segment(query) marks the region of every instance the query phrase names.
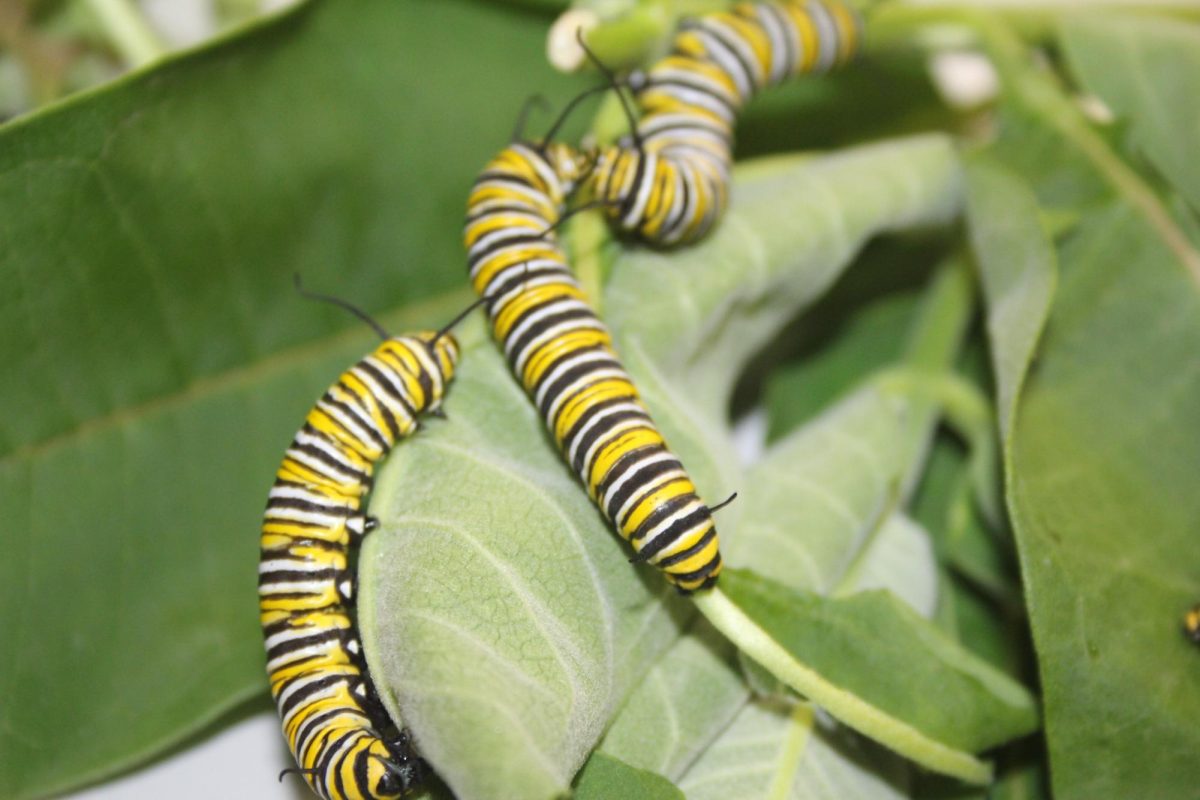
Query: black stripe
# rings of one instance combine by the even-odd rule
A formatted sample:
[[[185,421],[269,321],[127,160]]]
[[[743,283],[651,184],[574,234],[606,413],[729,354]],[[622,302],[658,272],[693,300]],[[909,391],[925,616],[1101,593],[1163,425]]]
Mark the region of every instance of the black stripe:
[[[653,463],[639,470],[636,476],[632,478],[613,495],[607,506],[607,511],[609,518],[614,520],[617,513],[624,504],[642,487],[656,478],[673,470],[682,470],[682,465],[677,459],[672,458],[659,462]],[[666,450],[658,446],[657,450]],[[599,497],[604,497],[601,493]]]
[[[515,183],[535,190],[540,191],[538,187],[526,177],[518,173],[491,169],[487,169],[478,175],[473,185],[472,192],[483,183],[494,181]]]
[[[674,219],[668,220],[664,226],[662,234],[664,237],[672,234],[691,217],[692,189],[692,183],[684,172],[679,171],[679,181],[681,185],[681,199],[678,212]]]
[[[370,750],[363,750],[358,754],[354,768],[355,781],[359,791],[364,797],[374,797],[375,793],[369,782],[368,766],[371,759]]]
[[[671,574],[672,580],[690,582],[710,575],[718,569],[722,563],[722,558],[719,551],[713,559],[698,570],[688,573],[681,573]],[[699,588],[703,589],[712,586],[717,578],[713,577],[702,584]]]
[[[649,490],[647,484],[652,478],[662,475],[666,470],[655,469],[659,464],[654,464],[646,471],[650,473],[645,476],[639,475],[629,482],[635,485],[627,493],[623,487],[622,494],[626,495],[625,499],[646,488],[646,496],[639,498],[620,520],[613,516],[614,522],[623,530],[634,510],[651,494],[661,489],[680,483],[691,482],[685,472],[672,479],[665,481]],[[621,506],[617,504],[614,509],[614,514],[620,510]],[[683,493],[689,495],[693,494],[690,490]]]
[[[259,574],[258,587],[262,588],[275,583],[285,583],[295,580],[329,581],[335,583],[343,570],[331,567],[313,571],[293,570],[275,570]],[[311,596],[312,593],[305,593]]]
[[[725,97],[712,90],[710,86],[697,82],[690,81],[684,76],[677,76],[673,75],[669,77],[651,77],[646,87],[669,91],[674,87],[690,90],[712,98],[720,106],[724,107],[731,117],[736,117],[740,109],[732,103]],[[685,99],[676,95],[672,97],[677,103],[688,106],[695,106],[699,105],[693,100]],[[642,118],[643,124],[647,119],[651,119],[656,115],[652,114]],[[700,60],[689,56],[688,60],[698,64]]]
[[[669,567],[682,562],[700,552],[716,538],[716,530],[715,526],[711,526],[708,531],[693,545],[686,549],[661,560],[655,566],[660,569],[666,570]]]
[[[497,204],[495,199],[483,201],[475,205],[482,206],[484,202],[488,204],[485,209],[476,210],[469,208],[464,220],[464,228],[485,219],[492,214],[531,214],[537,217],[537,213],[533,206],[524,204],[530,202],[522,198],[517,202],[510,204]]]
[[[713,22],[709,25],[699,26],[708,33],[728,52],[741,68],[746,79],[744,82],[750,86],[750,97],[760,88],[754,73],[753,65],[747,63],[741,52],[736,48],[736,34],[733,40],[726,35],[726,31],[720,27],[720,23]],[[744,102],[749,99],[749,96],[741,98]]]
[[[644,411],[628,410],[613,414],[606,418],[603,423],[597,423],[578,444],[572,466],[576,474],[583,474],[586,455],[594,444],[619,424],[632,420],[640,420],[646,428],[653,427],[649,417]],[[601,404],[594,404],[585,414],[580,421],[585,421],[602,412],[604,408],[596,408]],[[614,398],[613,403],[625,402],[626,398]],[[567,438],[564,442],[574,444]]]
[[[346,504],[336,504],[324,505],[293,497],[273,497],[269,499],[266,511],[268,516],[272,510],[283,508],[293,509],[325,514],[337,518],[347,518],[357,510]],[[319,524],[313,527],[321,527]]]
[[[419,411],[424,411],[432,401],[434,383],[430,370],[424,368],[415,352],[411,347],[412,359],[417,361],[418,369],[415,375],[422,392],[424,402],[420,404]],[[434,364],[436,369],[440,361],[432,346],[423,340],[419,340],[429,360]]]
[[[359,422],[361,426],[368,430],[386,454],[393,444],[387,440],[372,414],[368,403],[374,400],[370,393],[370,388],[364,385],[365,396],[356,389],[347,384],[343,378],[336,383],[334,388],[340,389],[352,398],[352,402],[342,402],[343,406],[349,411],[351,416]]]
[[[689,530],[711,519],[711,515],[706,507],[703,507],[677,520],[673,523],[644,548],[638,551],[636,560],[643,560],[650,559],[662,550],[674,543]],[[687,495],[688,500],[694,499],[694,495]]]
[[[610,355],[606,358],[585,361],[566,370],[555,378],[553,384],[545,387],[546,393],[539,408],[540,415],[545,418],[556,399],[576,381],[592,373],[614,368],[623,372],[620,363]],[[580,348],[571,352],[568,356],[572,358],[585,354],[603,353],[605,349],[599,346]],[[543,392],[543,384],[551,374],[548,369],[533,387],[532,391],[535,394]],[[589,383],[580,387],[572,396],[592,385]]]
[[[592,404],[585,413],[565,434],[563,438],[564,445],[570,444],[574,438],[578,436],[589,420],[593,415],[619,403],[627,402],[627,398],[609,398]],[[580,450],[587,449],[580,446]]]
[[[319,694],[330,687],[340,682],[345,683],[345,677],[341,675],[330,675],[314,681],[299,689],[291,696],[284,701],[278,701],[281,719],[296,708],[303,706],[314,695]],[[280,689],[281,696],[291,685],[304,678],[302,674],[288,680]]]
[[[630,542],[636,542],[643,538],[657,525],[698,498],[691,492],[685,492],[668,499],[655,507],[642,521],[630,536]],[[656,546],[655,552],[673,541],[672,531],[676,529],[680,522],[689,518],[690,514],[674,522],[655,539],[664,543],[660,546]],[[645,558],[654,554],[639,550],[639,558]]]
[[[783,11],[774,7],[768,3],[756,7],[770,16],[771,16],[778,27],[786,55],[784,61],[786,68],[782,79],[790,77],[795,71],[798,61],[798,53],[789,34],[795,28],[785,16]]]
[[[332,641],[343,641],[342,629],[331,626],[327,626],[319,628],[314,627],[312,631],[302,636],[284,640],[267,649],[267,660],[271,661],[309,647],[322,645]]]
[[[542,260],[555,262],[552,266],[542,265],[532,268],[521,269],[501,283],[496,283],[499,277],[512,268],[506,267],[495,275],[492,282],[485,287],[483,294],[490,299],[487,304],[489,317],[494,319],[500,298],[529,282],[546,277],[561,279],[562,283],[573,284],[573,277],[567,268],[561,265],[561,256],[555,252],[553,258],[547,257]]]
[[[403,389],[403,383],[399,380],[393,380],[375,365],[364,358],[357,366],[369,375],[380,387],[383,393],[392,398],[407,411],[410,418],[415,418],[416,412],[411,398],[407,396],[407,390]]]
[[[629,191],[624,197],[620,198],[620,204],[618,208],[618,213],[621,218],[627,215],[634,205],[637,197],[640,193],[639,188],[645,173],[645,167],[649,159],[643,151],[633,151],[636,156],[636,168],[633,178],[629,184]]]
[[[550,329],[565,322],[577,321],[597,322],[594,312],[584,306],[549,315],[532,325],[513,342],[513,348],[508,360],[510,364],[514,369],[518,360],[528,347],[540,336]],[[512,326],[513,331],[519,326],[520,322],[550,303],[555,302],[561,298],[555,298],[546,302],[537,304],[524,312]],[[508,342],[504,342],[506,350]]]
[[[340,733],[330,745],[327,750],[328,765],[327,774],[333,776],[333,784],[331,788],[339,797],[350,797],[342,773],[342,766],[346,758],[346,754],[337,752],[337,745],[341,743],[354,738],[355,730],[351,729]]]
[[[312,444],[301,444],[294,441],[289,449],[305,454],[326,467],[339,473],[334,476],[323,472],[323,477],[329,477],[339,481],[345,475],[351,484],[355,482],[363,482],[369,479],[368,474],[348,463],[338,460],[322,449]],[[344,449],[340,444],[331,441],[326,437],[321,437],[336,447]],[[298,486],[303,484],[291,482]]]
[[[320,401],[342,412],[344,416],[354,420],[363,428],[379,447],[386,451],[390,448],[390,444],[386,441],[376,428],[374,422],[368,419],[364,420],[351,405],[338,400],[333,397],[330,391],[327,391]],[[348,428],[340,421],[334,417],[330,416],[331,421],[342,429],[348,437],[360,441],[358,434]],[[340,382],[336,386],[341,386]]]
[[[347,713],[348,709],[346,706],[336,706],[313,713],[306,717],[296,729],[296,734],[292,742],[297,751],[301,742],[306,742],[312,735],[323,729],[330,718]],[[354,710],[351,706],[350,711]]]
[[[261,600],[268,602],[300,600],[317,596],[311,592],[279,592],[264,596]],[[337,609],[341,610],[345,608],[340,601],[336,600],[332,602],[322,605],[307,607],[303,609],[296,609],[285,613],[305,613],[324,612],[328,613],[332,609]]]
[[[597,484],[597,497],[603,497],[612,485],[618,480],[630,469],[634,467],[644,458],[659,452],[665,451],[663,445],[658,443],[631,449],[615,461],[607,473]]]

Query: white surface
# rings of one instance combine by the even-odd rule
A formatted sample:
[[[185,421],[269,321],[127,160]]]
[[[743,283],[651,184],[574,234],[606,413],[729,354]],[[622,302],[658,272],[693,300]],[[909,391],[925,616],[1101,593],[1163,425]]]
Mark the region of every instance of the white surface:
[[[265,710],[172,757],[158,762],[118,780],[65,796],[71,800],[213,800],[311,800],[314,796],[299,776],[288,775],[281,784],[277,779],[281,770],[292,766],[274,710]]]
[[[145,15],[154,29],[171,48],[179,48],[197,44],[215,33],[217,26],[216,14],[211,0],[142,0],[140,5]]]

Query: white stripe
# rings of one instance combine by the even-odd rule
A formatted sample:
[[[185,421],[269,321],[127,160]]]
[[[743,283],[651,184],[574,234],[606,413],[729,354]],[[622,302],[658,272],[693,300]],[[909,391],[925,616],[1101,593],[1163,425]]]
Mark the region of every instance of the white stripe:
[[[549,373],[543,376],[540,387],[534,398],[534,403],[539,409],[545,399],[547,393],[555,382],[566,372],[587,362],[604,361],[614,360],[613,353],[602,350],[587,350],[570,356],[562,361]]]
[[[311,525],[315,525],[332,530],[340,528],[345,521],[345,517],[321,513],[303,509],[280,507],[268,507],[265,517],[266,522],[276,521],[291,522],[299,522]]]
[[[584,454],[583,462],[583,470],[580,474],[581,478],[590,486],[593,482],[590,477],[596,452],[614,441],[627,431],[640,428],[644,429],[652,426],[647,419],[635,418],[619,422],[606,429],[596,439]],[[595,479],[594,483],[598,484],[604,477],[603,473]],[[601,510],[606,512],[606,508]]]
[[[607,417],[616,414],[628,412],[636,412],[645,413],[645,409],[639,404],[632,401],[628,401],[611,406],[593,415],[578,433],[567,442],[567,460],[571,465],[575,462],[578,447],[586,438],[594,427],[599,424]],[[647,416],[645,423],[650,424]]]
[[[638,487],[614,514],[613,520],[623,531],[625,526],[624,522],[631,511],[635,506],[654,491],[669,482],[681,478],[687,478],[687,473],[681,468],[677,468],[647,481]]]
[[[839,38],[836,24],[829,12],[822,3],[809,1],[806,5],[806,9],[817,30],[818,56],[813,72],[825,72],[835,64],[836,60]]]
[[[515,370],[518,375],[522,375],[528,359],[549,341],[572,332],[592,330],[607,334],[607,330],[601,322],[592,314],[585,318],[568,320],[549,328],[530,341],[529,345],[517,356]]]
[[[631,466],[623,472],[622,476],[610,486],[603,498],[603,507],[607,508],[612,498],[628,481],[637,479],[637,475],[644,469],[658,463],[669,460],[674,460],[675,457],[664,449],[662,452],[648,457]]]
[[[546,413],[546,419],[548,423],[552,422],[565,403],[575,399],[574,395],[580,391],[586,384],[603,379],[613,379],[629,383],[629,376],[618,366],[601,369],[594,369],[581,376],[557,393]],[[629,390],[633,391],[632,383]]]
[[[583,302],[575,298],[564,295],[549,300],[537,307],[514,328],[510,329],[505,346],[505,356],[510,356],[518,340],[530,329],[537,326],[546,318],[557,314],[580,310],[590,312],[588,306]]]
[[[635,548],[639,553],[653,543],[659,536],[664,534],[675,522],[703,507],[703,503],[696,498],[655,526],[643,537],[635,543]],[[651,563],[655,563],[663,557],[662,553],[656,555]],[[671,544],[664,550],[669,550],[674,543]]]

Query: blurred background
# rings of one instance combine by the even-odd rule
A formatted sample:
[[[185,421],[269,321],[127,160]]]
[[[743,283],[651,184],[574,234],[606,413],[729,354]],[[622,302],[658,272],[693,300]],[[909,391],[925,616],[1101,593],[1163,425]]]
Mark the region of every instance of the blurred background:
[[[296,0],[89,0],[0,0],[0,122],[116,77],[128,69],[145,64],[164,53],[198,44],[229,28],[296,4]]]

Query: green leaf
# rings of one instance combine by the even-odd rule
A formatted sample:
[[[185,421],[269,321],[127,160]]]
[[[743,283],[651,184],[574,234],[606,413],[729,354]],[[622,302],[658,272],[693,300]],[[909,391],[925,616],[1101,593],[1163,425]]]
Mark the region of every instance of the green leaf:
[[[1077,207],[1081,220],[1055,247],[1060,277],[1046,330],[1032,369],[1027,356],[998,366],[1011,386],[1028,371],[1005,452],[1009,507],[1020,551],[1040,672],[1054,795],[1060,798],[1123,797],[1183,797],[1195,794],[1194,755],[1199,746],[1200,686],[1195,682],[1196,652],[1179,633],[1180,618],[1200,586],[1200,559],[1193,545],[1200,518],[1200,501],[1193,490],[1200,476],[1200,431],[1194,410],[1200,406],[1200,267],[1200,257],[1155,193],[1079,116],[1073,102],[1041,75],[1013,69],[1011,104],[1026,120],[1026,128],[1008,130],[997,153],[1011,166],[1010,154],[1025,151],[1018,165],[1043,202],[1054,194],[1046,189],[1047,176],[1104,189]],[[1005,253],[1028,251],[1036,230],[1015,227],[991,245],[999,257],[980,261],[985,271],[1003,263]],[[1023,349],[1005,341],[1007,329],[992,330],[993,348]],[[1149,121],[1131,118],[1135,130]]]
[[[867,800],[897,800],[908,795],[905,790],[908,779],[901,760],[840,728],[822,722],[809,704],[790,700],[757,700],[745,704],[732,724],[679,783],[690,800],[841,800],[851,797]]]
[[[729,626],[752,626],[756,636],[766,637],[762,647],[748,653],[840,720],[927,767],[971,781],[985,781],[990,771],[967,755],[1030,732],[1038,727],[1034,701],[1022,687],[954,643],[888,592],[865,592],[836,600],[798,592],[743,570],[731,570],[719,589],[699,599],[708,616],[724,633]]]
[[[903,354],[906,337],[919,304],[920,291],[928,280],[931,267],[931,243],[925,238],[912,243],[890,239],[872,244],[824,298],[781,334],[780,339],[787,344],[789,360],[776,366],[766,379],[764,403],[769,417],[769,439],[777,439],[825,409],[869,373],[894,363]]]
[[[1086,221],[1059,252],[1062,276],[1048,332],[1019,410],[1009,455],[1010,501],[1027,581],[1027,595],[1042,672],[1056,796],[1184,796],[1195,788],[1189,774],[1200,736],[1192,722],[1200,712],[1200,689],[1194,680],[1196,652],[1179,633],[1180,615],[1195,599],[1200,581],[1200,560],[1192,547],[1200,516],[1200,504],[1193,489],[1200,477],[1200,431],[1194,410],[1200,406],[1200,375],[1195,368],[1200,345],[1200,294],[1195,283],[1133,209],[1119,201]],[[1100,761],[1084,756],[1132,725],[1139,729],[1138,737],[1125,737]]]
[[[357,301],[398,329],[444,321],[467,301],[458,236],[464,189],[492,150],[503,142],[531,80],[560,102],[578,85],[542,67],[543,20],[460,0],[403,3],[370,0],[357,3],[312,3],[256,29],[0,128],[0,354],[7,376],[0,397],[0,500],[10,532],[0,570],[0,614],[10,643],[0,668],[0,783],[10,797],[42,796],[125,769],[188,735],[266,687],[255,605],[258,524],[273,471],[306,409],[337,374],[370,346],[370,335],[347,315],[299,300],[291,288],[291,276]]]
[[[983,157],[977,157],[967,164],[967,218],[970,241],[977,260],[987,307],[987,328],[992,351],[1001,436],[1006,440],[1011,436],[1014,415],[1025,375],[1048,315],[1056,280],[1055,252],[1043,229],[1035,196],[1020,178],[1002,165]]]
[[[948,138],[927,134],[861,147],[817,158],[771,159],[767,170],[752,182],[733,184],[731,206],[716,234],[681,254],[634,248],[622,254],[605,293],[605,313],[617,335],[623,357],[633,366],[657,369],[670,379],[676,395],[689,401],[704,418],[721,422],[734,384],[744,366],[802,309],[809,307],[831,287],[847,264],[872,236],[950,223],[961,209],[961,170]]]
[[[564,791],[622,703],[658,656],[678,638],[691,606],[663,601],[674,595],[651,567],[630,568],[625,547],[608,529],[542,432],[541,423],[477,325],[462,330],[463,365],[446,405],[450,423],[435,424],[396,452],[381,472],[370,508],[383,522],[363,548],[360,622],[372,671],[395,715],[411,727],[420,749],[457,795],[466,798],[482,796],[549,797]],[[917,137],[816,159],[776,161],[770,169],[739,170],[731,211],[714,235],[679,259],[637,248],[620,254],[605,294],[605,307],[624,358],[656,420],[706,497],[717,497],[744,486],[722,411],[739,366],[801,307],[819,297],[872,234],[948,221],[961,197],[956,155],[942,137]],[[722,513],[721,532],[735,542],[740,503]]]
[[[578,777],[573,796],[577,800],[612,800],[616,798],[644,798],[648,800],[684,800],[683,792],[660,775],[633,767],[610,756],[599,754],[590,759]]]
[[[630,696],[600,745],[598,752],[612,755],[632,764],[675,779],[700,757],[717,733],[725,728],[745,701],[748,691],[738,667],[735,648],[702,618],[698,618],[689,631],[664,653]]]
[[[1195,210],[1200,210],[1200,163],[1196,158],[1195,143],[1200,136],[1200,25],[1176,19],[1132,14],[1088,14],[1072,14],[1063,19],[1060,35],[1070,67],[1087,90],[1099,96],[1116,114],[1129,120],[1134,141],[1166,180],[1180,191]]]

